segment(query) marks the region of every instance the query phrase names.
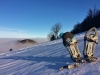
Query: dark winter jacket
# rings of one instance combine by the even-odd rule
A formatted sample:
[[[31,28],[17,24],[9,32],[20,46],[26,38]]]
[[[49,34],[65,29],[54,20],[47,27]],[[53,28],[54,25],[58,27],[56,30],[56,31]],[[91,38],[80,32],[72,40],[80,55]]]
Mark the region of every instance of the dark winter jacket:
[[[62,36],[63,44],[65,47],[68,43],[68,41],[66,40],[70,39],[71,40],[72,39],[74,35],[73,34],[69,32],[65,32]],[[68,44],[68,46],[69,46],[69,45]]]

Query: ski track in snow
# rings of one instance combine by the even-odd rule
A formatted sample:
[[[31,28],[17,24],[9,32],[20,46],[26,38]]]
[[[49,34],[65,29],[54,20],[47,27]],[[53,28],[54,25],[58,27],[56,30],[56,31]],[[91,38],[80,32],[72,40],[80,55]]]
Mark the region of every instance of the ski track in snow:
[[[65,47],[63,46],[62,41],[61,39],[58,40],[50,42],[42,43],[41,44],[30,47],[27,47],[27,48],[14,51],[10,52],[2,53],[0,55],[0,75],[100,75],[100,50],[99,52],[100,43],[96,46],[95,55],[98,58],[98,62],[82,64],[80,67],[72,69],[65,69],[61,71],[59,71],[59,68],[67,64],[75,63],[70,59],[70,58],[69,54]],[[76,35],[75,36],[79,42],[79,48],[82,54],[83,47],[84,45],[83,42],[84,44],[83,38],[85,33],[81,33]],[[100,28],[98,31],[99,35],[100,35]],[[99,37],[100,40],[100,36]]]

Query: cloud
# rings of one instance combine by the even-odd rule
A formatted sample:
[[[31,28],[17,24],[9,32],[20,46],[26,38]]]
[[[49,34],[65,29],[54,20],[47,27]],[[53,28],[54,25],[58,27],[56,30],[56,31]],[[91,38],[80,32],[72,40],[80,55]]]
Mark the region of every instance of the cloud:
[[[18,31],[23,32],[27,30],[22,30],[16,29],[6,28],[0,27],[0,30],[4,30],[13,31]]]
[[[0,27],[0,38],[32,38],[34,36],[31,34],[29,34],[27,30],[14,29],[8,28]]]

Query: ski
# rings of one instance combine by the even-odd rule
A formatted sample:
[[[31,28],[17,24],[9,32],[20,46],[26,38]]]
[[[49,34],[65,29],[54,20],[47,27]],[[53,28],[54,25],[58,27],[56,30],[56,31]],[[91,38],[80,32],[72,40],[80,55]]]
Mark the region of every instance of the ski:
[[[80,66],[80,63],[76,63],[72,64],[69,64],[58,69],[60,70],[60,71],[64,69],[71,69],[76,68]]]
[[[86,63],[86,60],[81,60],[81,61],[71,64],[69,64],[60,68],[59,69],[59,70],[68,69],[72,69],[77,68],[82,64]]]
[[[91,60],[89,59],[81,60],[81,62],[77,62],[73,64],[69,64],[64,66],[58,69],[61,70],[59,71],[66,69],[72,69],[77,68],[83,64],[95,62],[97,62],[99,60],[96,58],[92,59]]]

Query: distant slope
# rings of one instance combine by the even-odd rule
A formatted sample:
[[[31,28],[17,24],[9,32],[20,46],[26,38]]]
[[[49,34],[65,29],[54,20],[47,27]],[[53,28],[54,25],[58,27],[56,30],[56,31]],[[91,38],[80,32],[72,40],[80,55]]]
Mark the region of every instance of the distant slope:
[[[18,51],[13,51],[5,53],[1,53],[0,56],[0,75],[100,75],[100,50],[99,52],[100,46],[100,41],[96,48],[95,52],[95,56],[98,58],[98,62],[91,63],[85,64],[82,65],[78,68],[67,70],[67,69],[60,71],[59,70],[60,67],[67,64],[72,63],[74,62],[70,59],[69,54],[65,47],[63,46],[61,38],[60,40],[53,41],[51,42],[41,43],[41,44],[30,47],[24,49],[16,50]],[[83,46],[84,46],[83,43],[84,43],[83,40],[84,33],[76,35],[75,36],[79,42],[79,48],[82,54]],[[100,32],[99,34],[99,40],[100,38]]]
[[[47,39],[43,38],[36,38],[38,39],[34,38],[35,39],[32,38],[31,42],[30,39],[27,43],[27,41],[25,42],[25,39],[23,38],[0,38],[0,53],[9,52],[10,49],[15,50],[16,50],[29,47],[39,43],[42,43],[47,41]],[[19,43],[17,42],[20,41],[22,40],[26,43]],[[32,40],[33,40],[33,41],[32,42]],[[29,41],[30,41],[30,42],[29,43]]]

